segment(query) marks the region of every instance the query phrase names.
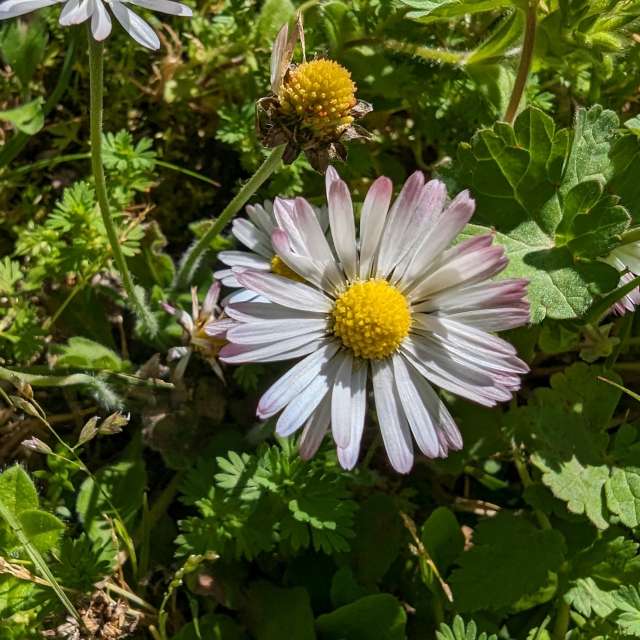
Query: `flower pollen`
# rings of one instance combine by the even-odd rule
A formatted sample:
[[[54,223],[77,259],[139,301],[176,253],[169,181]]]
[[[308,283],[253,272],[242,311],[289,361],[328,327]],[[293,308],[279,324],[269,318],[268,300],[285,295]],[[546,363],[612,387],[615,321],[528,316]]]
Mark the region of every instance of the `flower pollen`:
[[[333,326],[333,333],[340,338],[344,346],[350,348],[356,357],[368,359],[379,359],[388,357],[397,349],[410,330],[411,314],[406,298],[393,286],[383,279],[371,279],[366,281],[352,283],[336,300],[332,314]]]
[[[305,280],[299,274],[294,271],[276,254],[272,257],[270,265],[271,265],[271,272],[277,275],[299,282],[304,282]]]
[[[317,59],[312,61],[303,63],[291,71],[280,89],[278,97],[282,110],[301,119],[305,127],[317,134],[330,136],[341,132],[352,124],[354,119],[351,112],[357,101],[355,96],[356,86],[352,80],[349,71],[335,61],[324,59]]]

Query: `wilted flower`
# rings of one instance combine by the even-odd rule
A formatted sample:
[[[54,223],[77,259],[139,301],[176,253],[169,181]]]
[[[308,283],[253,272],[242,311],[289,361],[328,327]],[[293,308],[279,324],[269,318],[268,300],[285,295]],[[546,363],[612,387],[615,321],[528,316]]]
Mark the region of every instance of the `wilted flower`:
[[[93,37],[99,42],[110,36],[112,25],[110,15],[106,7],[110,9],[114,16],[131,37],[140,44],[151,49],[158,49],[160,45],[159,38],[149,24],[128,8],[128,4],[151,10],[173,15],[188,17],[192,16],[192,10],[187,6],[173,0],[5,0],[0,3],[0,20],[12,18],[46,7],[57,4],[64,4],[59,19],[60,25],[67,26],[80,24],[90,19]]]
[[[299,450],[306,459],[315,453],[330,424],[342,467],[352,468],[357,462],[365,419],[368,376],[372,378],[374,398],[382,436],[392,466],[399,472],[409,472],[413,462],[412,433],[421,451],[428,457],[441,457],[463,445],[456,423],[429,383],[488,407],[511,398],[528,368],[510,344],[489,333],[525,324],[529,318],[525,279],[487,281],[508,265],[502,246],[492,246],[492,235],[475,237],[449,247],[474,212],[474,202],[465,191],[447,205],[445,185],[435,179],[425,184],[422,173],[413,173],[391,207],[392,183],[382,176],[371,187],[362,206],[358,244],[351,198],[346,185],[331,167],[326,177],[329,220],[336,257],[307,200],[297,197],[291,210],[282,212],[283,228],[272,231],[272,243],[279,258],[305,279],[303,283],[255,269],[235,270],[238,282],[267,300],[229,304],[225,312],[238,323],[227,332],[228,345],[221,350],[220,360],[230,363],[266,362],[303,357],[260,398],[257,415],[265,419],[280,412],[275,431],[285,437],[303,427]]]
[[[26,448],[35,452],[47,455],[53,452],[52,451],[51,447],[38,438],[34,436],[21,442],[21,445]]]
[[[623,286],[640,274],[640,241],[620,245],[610,253],[605,259],[606,262],[622,273],[619,284],[619,286]],[[611,310],[618,315],[623,315],[634,310],[640,303],[640,288],[635,288],[612,306]]]
[[[243,288],[234,274],[233,268],[249,268],[261,271],[270,272],[299,281],[304,280],[285,264],[273,249],[271,242],[271,233],[280,226],[278,220],[274,215],[273,203],[267,200],[262,204],[250,205],[245,208],[249,219],[238,218],[233,221],[232,233],[239,242],[250,251],[234,250],[219,252],[218,259],[230,268],[221,270],[214,273],[214,277],[230,288],[241,288],[241,290],[233,294],[228,298],[228,302],[240,302],[257,298],[256,294]],[[313,208],[322,228],[326,232],[328,224],[327,208]],[[293,210],[293,200],[280,200],[279,212]]]
[[[290,34],[287,23],[282,27],[274,43],[271,60],[271,95],[260,99],[257,104],[257,129],[262,143],[269,148],[286,143],[283,159],[285,163],[292,163],[302,150],[315,170],[324,172],[331,160],[347,158],[343,141],[358,138],[368,137],[368,132],[353,123],[371,110],[371,105],[356,98],[356,86],[349,71],[335,61],[319,58],[307,62],[304,52],[304,36],[300,19]],[[292,64],[293,53],[299,37],[303,44],[303,62],[299,65]]]
[[[192,351],[198,352],[212,367],[217,375],[223,380],[222,371],[217,360],[217,356],[222,346],[226,343],[225,336],[226,331],[233,323],[227,319],[221,318],[221,311],[217,305],[221,288],[219,281],[214,281],[208,291],[201,308],[197,296],[197,288],[193,287],[191,291],[192,297],[192,315],[165,303],[161,305],[169,313],[175,317],[184,330],[187,346],[172,349],[169,354],[171,359],[180,358],[175,374],[177,379],[181,378],[187,365]]]

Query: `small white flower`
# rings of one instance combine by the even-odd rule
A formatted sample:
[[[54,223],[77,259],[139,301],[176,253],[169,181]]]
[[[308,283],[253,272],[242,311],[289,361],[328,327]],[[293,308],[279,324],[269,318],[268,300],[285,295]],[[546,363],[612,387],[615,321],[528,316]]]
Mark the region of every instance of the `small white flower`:
[[[613,250],[604,260],[612,266],[622,273],[618,286],[623,286],[640,274],[640,241],[622,245]],[[632,290],[612,306],[611,310],[618,315],[623,315],[628,312],[632,312],[640,303],[640,287]]]
[[[121,25],[136,42],[150,49],[158,49],[160,45],[159,38],[149,24],[126,6],[131,5],[176,16],[192,17],[192,10],[182,3],[171,0],[2,0],[0,4],[0,20],[17,17],[45,7],[57,4],[64,4],[59,21],[61,25],[68,26],[80,24],[90,19],[93,37],[98,41],[106,39],[111,33],[112,25],[107,6]]]
[[[192,287],[192,311],[191,315],[166,303],[161,303],[166,312],[174,316],[184,331],[187,346],[172,348],[169,353],[169,359],[180,359],[174,374],[174,379],[181,379],[188,363],[192,351],[198,352],[211,366],[216,374],[223,380],[223,374],[217,359],[218,354],[222,346],[226,343],[225,336],[227,329],[233,325],[233,321],[221,317],[222,313],[218,305],[221,286],[216,280],[209,289],[201,308],[198,300],[196,287]]]
[[[276,426],[278,435],[287,436],[302,428],[299,453],[306,459],[314,454],[330,425],[342,467],[353,468],[358,458],[366,413],[368,378],[372,379],[373,395],[383,441],[392,466],[399,472],[409,472],[413,463],[412,434],[422,452],[433,459],[463,446],[457,426],[430,383],[487,407],[509,399],[520,386],[520,376],[529,370],[512,345],[490,333],[527,324],[530,310],[525,298],[527,282],[520,279],[488,281],[508,264],[502,246],[492,246],[492,235],[474,237],[451,247],[452,242],[470,219],[475,206],[467,191],[460,194],[447,206],[445,185],[435,179],[425,184],[423,174],[417,171],[407,181],[391,208],[392,184],[387,177],[376,179],[362,205],[358,243],[352,203],[348,187],[330,166],[326,178],[329,221],[334,248],[328,242],[309,203],[301,197],[286,207],[276,200],[274,208],[281,225],[270,233],[277,256],[306,281],[300,283],[260,269],[234,269],[239,284],[260,295],[263,300],[229,304],[224,311],[238,323],[227,331],[228,344],[220,351],[220,360],[230,363],[266,362],[302,358],[261,397],[257,414],[263,419],[280,413]]]
[[[239,283],[233,271],[234,268],[250,268],[255,270],[273,273],[296,280],[303,281],[303,278],[294,273],[280,258],[273,249],[271,242],[271,234],[280,225],[274,213],[273,201],[265,200],[263,204],[250,205],[245,208],[249,219],[236,218],[232,225],[232,233],[238,242],[250,251],[237,250],[223,251],[218,254],[219,261],[231,268],[216,271],[213,276],[228,288],[242,289],[228,297],[223,303],[249,301],[258,297],[255,293],[247,290]],[[326,207],[321,208],[313,207],[314,211],[325,233],[329,225]],[[294,200],[278,199],[278,211],[292,211],[294,207]]]

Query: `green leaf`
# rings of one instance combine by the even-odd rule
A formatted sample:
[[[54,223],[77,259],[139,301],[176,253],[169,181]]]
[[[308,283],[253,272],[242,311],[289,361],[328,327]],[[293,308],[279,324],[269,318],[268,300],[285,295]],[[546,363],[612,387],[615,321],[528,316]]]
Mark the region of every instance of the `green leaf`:
[[[46,512],[36,509],[22,510],[18,515],[18,519],[23,531],[30,541],[39,551],[44,552],[52,551],[58,546],[61,535],[65,528],[64,524],[55,516]]]
[[[75,368],[93,370],[105,370],[119,372],[127,370],[128,368],[127,364],[112,350],[95,341],[79,336],[74,336],[68,340],[68,344],[60,346],[55,349],[59,354],[57,361],[57,366],[62,367]]]
[[[455,516],[451,510],[445,507],[437,507],[430,515],[423,525],[421,533],[421,539],[427,551],[441,573],[445,573],[454,561],[462,552],[464,548],[464,537]]]
[[[532,322],[539,322],[545,318],[570,319],[581,317],[598,296],[603,295],[618,285],[619,275],[616,270],[597,260],[618,245],[620,236],[629,225],[630,217],[615,197],[602,192],[604,185],[611,172],[609,153],[617,119],[613,113],[596,107],[578,112],[572,144],[570,132],[563,130],[557,131],[553,120],[538,109],[528,108],[520,114],[512,127],[500,122],[491,129],[480,129],[470,143],[460,146],[461,182],[470,188],[477,201],[476,220],[496,230],[496,240],[505,247],[509,262],[503,277],[523,277],[529,279],[528,297],[531,303]],[[486,233],[486,228],[470,225],[466,232],[471,235]]]
[[[392,497],[381,493],[374,493],[363,502],[357,516],[356,522],[355,537],[358,542],[354,550],[354,557],[357,577],[365,585],[374,585],[382,579],[398,555],[402,544],[404,530],[398,509]]]
[[[107,514],[114,518],[114,507],[125,524],[131,524],[141,505],[146,482],[146,475],[143,461],[139,459],[135,461],[122,461],[99,470],[95,475],[95,480],[89,476],[81,485],[76,501],[76,508],[79,517],[92,541],[108,539],[111,535],[111,529],[103,514]]]
[[[615,468],[612,470],[611,477],[606,487],[607,504],[610,510],[619,516],[622,523],[631,528],[640,527],[640,468],[636,467],[628,467],[626,468]]]
[[[577,580],[574,586],[570,589],[566,595],[567,602],[577,611],[583,615],[589,617],[594,614],[600,617],[607,617],[615,608],[615,598],[613,592],[606,591],[600,588],[592,578],[582,578]]]
[[[27,88],[33,77],[35,71],[44,60],[48,38],[46,23],[41,18],[32,18],[29,22],[17,21],[11,21],[0,33],[0,53],[4,61],[12,67],[23,87]]]
[[[315,622],[319,640],[369,640],[374,637],[378,640],[405,640],[406,614],[400,602],[390,594],[376,594],[362,598],[352,603],[339,608],[330,613],[319,616]]]
[[[484,609],[499,610],[516,602],[522,597],[533,594],[548,583],[551,574],[559,568],[564,558],[564,542],[561,534],[554,530],[539,530],[522,517],[503,512],[493,518],[479,523],[474,534],[474,546],[459,557],[459,568],[455,569],[449,579],[457,609],[461,612],[471,612]]]
[[[401,0],[402,4],[411,9],[406,15],[409,18],[424,23],[428,23],[440,20],[448,20],[452,18],[480,12],[494,11],[506,7],[513,6],[512,0]]]
[[[297,640],[315,640],[313,616],[307,592],[301,588],[286,589],[277,587],[267,582],[262,581],[254,583],[249,587],[247,595],[247,607],[248,625],[255,640],[281,640],[286,628],[286,635]]]
[[[0,500],[4,505],[12,514],[17,516],[23,510],[37,509],[39,505],[38,496],[35,486],[26,471],[20,465],[15,465],[10,467],[0,474]]]
[[[489,636],[484,632],[478,635],[476,623],[471,620],[467,625],[460,616],[455,616],[452,626],[442,623],[438,631],[436,631],[436,640],[498,640],[498,636],[494,634]]]
[[[550,488],[554,495],[567,503],[567,508],[573,513],[584,514],[600,529],[608,527],[606,508],[604,501],[604,489],[611,472],[605,461],[605,452],[608,441],[606,430],[620,398],[620,391],[600,381],[598,377],[604,373],[603,368],[577,363],[563,373],[552,376],[550,388],[538,388],[527,406],[511,411],[507,417],[511,427],[532,451],[531,461],[542,473],[542,482]]]
[[[44,115],[42,107],[45,101],[40,97],[18,107],[0,112],[0,119],[11,123],[20,131],[32,136],[44,127]]]
[[[614,597],[615,606],[617,610],[616,621],[622,632],[636,637],[640,637],[640,592],[638,587],[627,585],[621,587],[616,593]]]

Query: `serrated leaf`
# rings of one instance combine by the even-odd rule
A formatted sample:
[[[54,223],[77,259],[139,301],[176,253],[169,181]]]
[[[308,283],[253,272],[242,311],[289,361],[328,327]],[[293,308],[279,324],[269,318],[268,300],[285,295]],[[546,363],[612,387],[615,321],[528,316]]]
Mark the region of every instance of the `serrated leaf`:
[[[461,530],[460,525],[452,511],[446,507],[438,507],[429,516],[422,527],[421,539],[427,551],[441,573],[445,573],[454,561],[462,552],[464,548],[464,537]]]
[[[629,467],[625,468],[615,468],[612,470],[611,477],[606,487],[607,503],[610,510],[619,516],[622,523],[631,528],[634,528],[640,525],[640,468],[636,467]]]
[[[616,616],[616,623],[624,633],[640,638],[640,592],[638,587],[628,585],[622,587],[615,593],[614,600],[616,608],[619,612]]]
[[[476,623],[473,620],[466,624],[460,616],[455,616],[452,626],[442,623],[436,633],[436,640],[498,640],[498,636],[494,634],[489,636],[484,632],[478,635]]]
[[[613,592],[606,591],[600,588],[592,578],[582,578],[577,580],[575,584],[567,593],[565,597],[567,601],[573,608],[584,616],[589,617],[594,614],[600,617],[606,617],[616,608],[615,601]]]
[[[460,145],[461,182],[470,188],[477,201],[476,221],[496,229],[496,240],[505,247],[510,262],[503,277],[523,277],[529,279],[528,297],[531,303],[532,322],[538,322],[546,318],[569,319],[583,316],[596,298],[616,287],[619,277],[618,271],[594,259],[606,254],[618,244],[620,235],[629,225],[630,217],[614,196],[603,195],[603,186],[611,171],[608,155],[617,117],[611,112],[595,107],[579,112],[571,146],[569,131],[556,129],[553,120],[538,109],[528,108],[520,114],[512,127],[504,123],[496,123],[492,129],[482,129],[475,134],[470,145]],[[470,225],[466,231],[472,235],[486,233],[486,229]]]
[[[471,612],[482,609],[499,610],[514,603],[524,596],[533,594],[547,583],[550,575],[561,565],[564,555],[564,543],[561,533],[553,530],[540,530],[523,518],[504,512],[491,519],[480,522],[474,533],[474,546],[460,556],[458,561],[459,567],[453,571],[449,579],[457,609],[461,612]]]

